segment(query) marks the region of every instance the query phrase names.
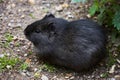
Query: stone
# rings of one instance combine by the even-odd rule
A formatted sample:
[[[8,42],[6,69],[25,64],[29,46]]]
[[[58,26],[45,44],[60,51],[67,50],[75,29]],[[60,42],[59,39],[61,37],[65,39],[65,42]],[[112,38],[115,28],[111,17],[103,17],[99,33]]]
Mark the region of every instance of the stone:
[[[56,6],[56,11],[61,12],[63,9],[64,8],[60,5],[58,6]]]
[[[120,80],[120,75],[115,75],[115,80]]]
[[[63,4],[62,5],[63,8],[68,8],[70,6],[66,3],[65,3]]]
[[[11,4],[11,7],[14,8],[16,6],[13,2],[13,4]]]
[[[109,71],[109,73],[114,73],[116,65],[113,65]]]
[[[34,5],[35,4],[35,0],[28,0],[28,2],[29,4]]]
[[[6,68],[9,69],[11,68],[11,65],[7,65]]]
[[[43,75],[42,74],[41,80],[49,80],[47,76]]]
[[[0,54],[0,58],[3,58],[5,55],[4,54]]]

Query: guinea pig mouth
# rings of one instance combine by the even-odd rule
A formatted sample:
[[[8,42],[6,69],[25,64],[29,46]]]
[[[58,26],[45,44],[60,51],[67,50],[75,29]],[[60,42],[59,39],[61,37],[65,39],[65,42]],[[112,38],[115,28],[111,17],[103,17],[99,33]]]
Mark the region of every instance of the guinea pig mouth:
[[[25,30],[24,31],[24,35],[27,36],[31,34]]]
[[[27,39],[31,41],[30,38],[31,40],[30,35],[30,34],[24,31],[24,34]]]

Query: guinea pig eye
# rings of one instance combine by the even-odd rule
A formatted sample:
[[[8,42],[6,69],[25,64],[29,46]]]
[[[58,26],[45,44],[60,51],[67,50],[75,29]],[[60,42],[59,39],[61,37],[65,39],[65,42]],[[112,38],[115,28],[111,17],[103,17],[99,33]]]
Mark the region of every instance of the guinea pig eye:
[[[41,31],[38,29],[35,30],[36,33],[40,33]]]

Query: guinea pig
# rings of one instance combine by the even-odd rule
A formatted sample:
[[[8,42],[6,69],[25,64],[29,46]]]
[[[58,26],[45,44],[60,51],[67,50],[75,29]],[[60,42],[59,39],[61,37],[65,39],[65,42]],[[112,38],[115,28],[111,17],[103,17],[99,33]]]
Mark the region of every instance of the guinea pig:
[[[40,20],[34,22],[29,25],[25,28],[24,33],[27,39],[32,42],[35,47],[38,51],[37,50],[37,54],[41,59],[42,60],[51,64],[57,65],[63,67],[68,68],[75,71],[80,72],[80,71],[89,70],[98,64],[101,60],[105,58],[106,54],[106,46],[107,38],[105,32],[105,30],[98,24],[90,19],[84,19],[72,21],[68,21],[64,19],[60,18],[56,18],[53,14],[48,14]]]

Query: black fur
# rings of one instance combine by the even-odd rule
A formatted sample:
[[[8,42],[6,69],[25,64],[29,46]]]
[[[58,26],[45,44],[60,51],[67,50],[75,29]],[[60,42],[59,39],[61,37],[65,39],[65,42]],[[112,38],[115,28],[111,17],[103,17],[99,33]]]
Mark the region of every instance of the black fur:
[[[92,68],[104,58],[106,54],[106,36],[104,31],[103,28],[96,23],[91,20],[87,19],[78,20],[69,22],[63,19],[59,18],[55,18],[55,16],[51,14],[47,15],[42,19],[35,22],[27,26],[27,27],[24,31],[24,33],[28,40],[30,40],[34,45],[37,48],[38,52],[37,54],[45,61],[49,62],[49,63],[57,65],[66,67],[74,70],[77,71],[87,70]]]

